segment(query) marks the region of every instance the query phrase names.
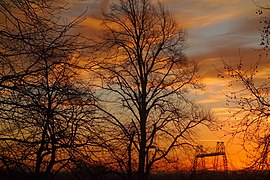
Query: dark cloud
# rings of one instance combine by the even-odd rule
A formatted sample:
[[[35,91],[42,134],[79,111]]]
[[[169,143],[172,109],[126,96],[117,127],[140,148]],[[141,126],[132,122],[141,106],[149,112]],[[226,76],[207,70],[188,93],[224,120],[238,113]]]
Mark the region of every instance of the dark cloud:
[[[101,13],[104,8],[105,10],[108,6],[111,0],[62,0],[67,3],[70,8],[69,12],[68,12],[70,16],[75,16],[75,17],[79,15],[84,12],[86,12],[86,14],[84,15],[91,16],[96,15]]]

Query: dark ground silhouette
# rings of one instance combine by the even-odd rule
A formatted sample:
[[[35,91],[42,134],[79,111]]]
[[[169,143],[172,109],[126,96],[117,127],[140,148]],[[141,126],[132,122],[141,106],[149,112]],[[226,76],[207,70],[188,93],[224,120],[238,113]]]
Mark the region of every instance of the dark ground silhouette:
[[[266,180],[270,179],[270,171],[244,171],[239,171],[217,172],[212,171],[204,172],[199,172],[192,174],[189,172],[180,171],[178,172],[160,172],[154,173],[149,176],[149,180]],[[125,175],[111,171],[101,172],[102,171],[94,173],[85,172],[75,173],[66,172],[56,175],[52,180],[118,180],[125,179]],[[6,171],[0,171],[0,179],[3,180],[46,180],[46,177],[38,177],[31,174],[24,173],[16,171],[4,172]],[[135,175],[133,179],[136,179]]]

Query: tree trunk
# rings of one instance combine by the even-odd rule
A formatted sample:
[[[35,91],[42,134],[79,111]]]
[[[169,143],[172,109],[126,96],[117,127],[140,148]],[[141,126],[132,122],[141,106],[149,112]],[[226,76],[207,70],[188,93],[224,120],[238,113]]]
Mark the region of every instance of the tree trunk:
[[[46,123],[42,133],[42,136],[40,146],[37,152],[36,153],[36,161],[35,170],[35,174],[38,178],[40,176],[41,166],[43,160],[43,156],[42,154],[44,150],[44,147],[46,143],[46,134],[49,122],[48,124],[48,121],[46,121]]]
[[[141,144],[139,154],[139,158],[138,171],[138,175],[137,179],[140,180],[146,180],[145,177],[145,171],[144,173],[145,165],[145,144],[144,147],[142,142]]]
[[[132,146],[135,133],[133,131],[130,139],[130,143],[128,147],[128,168],[127,172],[128,180],[131,180],[132,178],[132,172],[133,174],[132,167],[132,152],[131,154],[132,150]]]
[[[139,154],[139,158],[138,171],[138,175],[137,179],[140,180],[146,180],[145,173],[145,165],[146,151],[145,153],[146,145],[146,113],[145,110],[142,114],[144,115],[140,116],[144,118],[141,118],[141,125],[140,123],[141,129],[141,138]]]
[[[52,147],[50,160],[48,165],[46,169],[46,177],[47,179],[51,179],[51,175],[52,176],[51,174],[53,169],[54,164],[55,166],[56,152],[56,146],[55,148],[56,141],[54,135],[52,137],[52,144],[51,142]]]

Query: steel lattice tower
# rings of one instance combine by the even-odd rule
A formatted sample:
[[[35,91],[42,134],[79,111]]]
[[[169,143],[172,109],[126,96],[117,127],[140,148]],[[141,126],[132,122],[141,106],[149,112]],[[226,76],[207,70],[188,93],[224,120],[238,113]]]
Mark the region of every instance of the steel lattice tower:
[[[207,152],[203,151],[203,146],[197,146],[196,152],[194,160],[192,169],[194,170],[192,171],[196,171],[198,170],[198,166],[201,165],[201,170],[206,170],[205,162],[205,158],[208,157],[214,157],[213,169],[215,170],[219,170],[219,159],[221,156],[223,163],[223,170],[226,171],[228,170],[228,164],[226,155],[225,151],[225,147],[224,142],[217,142],[216,147],[214,151],[215,152]]]

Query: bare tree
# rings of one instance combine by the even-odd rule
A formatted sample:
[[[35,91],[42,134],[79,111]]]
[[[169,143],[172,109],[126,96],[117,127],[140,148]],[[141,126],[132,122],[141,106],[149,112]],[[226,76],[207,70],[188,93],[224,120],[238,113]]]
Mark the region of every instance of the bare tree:
[[[63,7],[55,6],[53,1],[37,0],[39,1],[19,0],[2,0],[0,3],[0,59],[0,134],[0,161],[1,167],[7,170],[16,170],[25,172],[29,172],[46,179],[53,173],[57,173],[66,167],[71,160],[78,149],[84,145],[88,145],[92,137],[90,133],[92,120],[94,99],[86,83],[80,78],[83,62],[79,59],[85,47],[83,42],[80,39],[80,34],[75,34],[72,29],[83,19],[80,17],[71,22],[67,22],[61,19],[60,13]],[[39,176],[44,173],[46,176]]]
[[[148,0],[119,0],[111,5],[109,11],[105,13],[102,19],[103,21],[104,33],[95,46],[99,55],[98,62],[98,66],[96,72],[103,81],[97,85],[100,89],[100,109],[104,114],[104,125],[102,136],[104,140],[103,147],[108,150],[107,154],[114,158],[121,169],[127,173],[129,179],[134,170],[137,172],[137,178],[141,180],[147,179],[153,165],[162,160],[168,158],[170,154],[174,149],[183,147],[192,141],[193,131],[198,125],[210,123],[211,119],[209,113],[204,111],[195,103],[188,100],[187,95],[189,88],[193,87],[198,88],[201,86],[199,78],[196,74],[197,70],[196,64],[188,61],[183,52],[185,34],[183,30],[179,28],[173,16],[159,3],[155,4]]]
[[[269,107],[270,103],[269,98],[269,90],[270,84],[268,70],[268,62],[263,60],[263,56],[260,55],[258,59],[252,62],[255,62],[248,65],[244,57],[240,52],[240,61],[237,63],[228,63],[223,60],[224,70],[218,75],[223,78],[230,79],[228,93],[226,93],[227,98],[227,104],[231,109],[232,116],[235,120],[232,125],[232,134],[234,137],[239,136],[243,139],[242,144],[244,148],[248,153],[250,161],[247,167],[261,170],[269,169],[269,163],[268,156],[270,139],[269,124]],[[261,1],[253,1],[258,8],[256,13],[260,15],[260,23],[263,25],[259,28],[261,35],[261,45],[267,54],[269,47],[269,17],[267,14],[269,7]]]
[[[241,57],[241,60],[239,64],[235,66],[224,62],[225,73],[220,76],[232,79],[229,84],[230,89],[227,91],[229,91],[226,95],[228,99],[227,101],[227,105],[232,108],[232,116],[237,120],[232,124],[233,130],[233,136],[241,135],[243,139],[243,146],[249,153],[251,160],[250,168],[259,169],[269,169],[268,151],[269,153],[269,108],[270,104],[269,99],[269,87],[270,83],[269,78],[269,74],[266,73],[266,76],[259,75],[259,71],[263,72],[267,71],[266,65],[262,66],[259,61],[249,66],[244,66],[244,61]]]
[[[261,27],[260,25],[259,30],[261,34],[261,42],[260,44],[263,48],[265,50],[269,50],[270,40],[269,42],[270,28],[270,21],[269,16],[270,4],[269,0],[268,3],[264,2],[259,0],[259,1],[252,0],[255,5],[256,5],[257,9],[256,14],[258,14],[260,17],[260,21]],[[267,52],[269,51],[265,51]]]

